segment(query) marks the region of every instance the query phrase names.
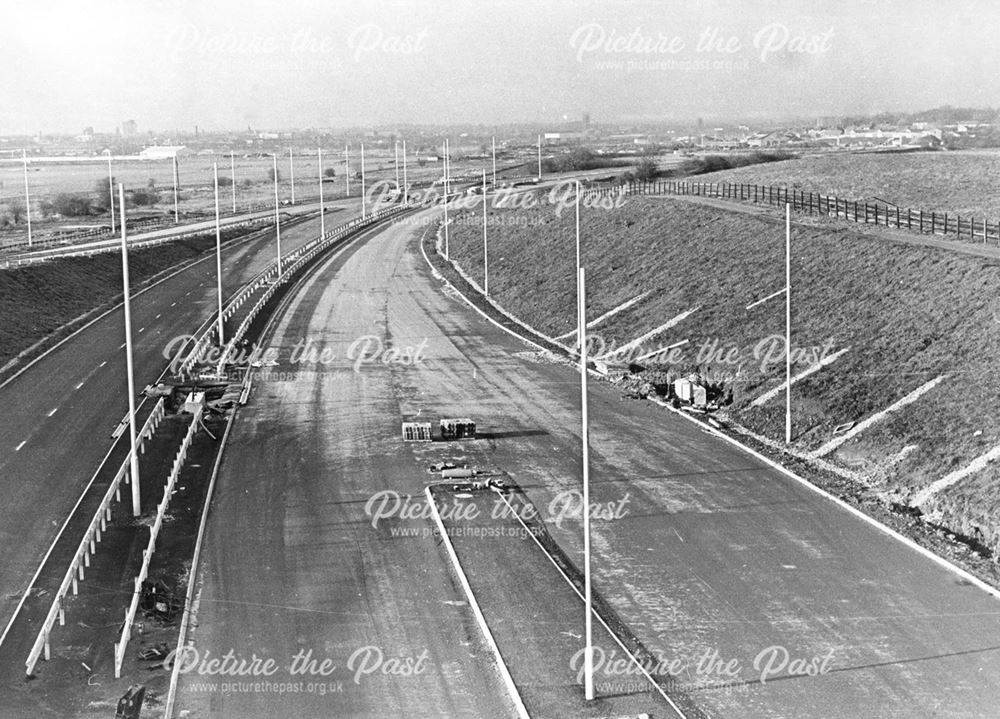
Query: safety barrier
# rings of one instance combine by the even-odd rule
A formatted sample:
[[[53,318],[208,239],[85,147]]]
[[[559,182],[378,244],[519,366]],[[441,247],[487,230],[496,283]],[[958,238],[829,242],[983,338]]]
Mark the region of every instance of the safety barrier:
[[[125,653],[131,634],[132,628],[142,592],[142,584],[146,580],[159,532],[162,526],[176,483],[201,420],[204,408],[199,406],[196,410],[176,456],[164,487],[163,497],[157,507],[157,512],[153,523],[150,528],[150,534],[147,546],[143,551],[143,560],[138,574],[134,581],[134,589],[131,601],[126,611],[120,639],[115,645],[115,679],[120,678]]]
[[[26,661],[26,674],[32,674],[39,658],[44,654],[45,661],[50,659],[50,634],[57,619],[60,626],[65,626],[65,610],[62,602],[70,591],[77,596],[79,583],[85,576],[85,568],[90,566],[90,556],[96,552],[96,544],[100,542],[111,518],[111,501],[121,502],[121,484],[131,485],[131,449],[116,473],[86,530],[74,554],[73,558],[55,595]],[[139,432],[137,438],[137,448],[141,453],[144,449],[145,440],[151,438],[166,413],[164,399],[160,397]]]
[[[267,283],[267,288],[257,299],[252,309],[243,319],[235,331],[231,333],[216,365],[216,373],[221,375],[226,362],[250,325],[280,286],[289,280],[300,268],[317,254],[357,229],[370,226],[388,217],[408,209],[409,205],[399,205],[381,210],[362,219],[358,218],[328,231],[321,237],[307,243],[288,255],[282,258],[282,274],[277,276],[277,264],[272,265],[266,272],[235,297],[222,314],[226,320],[263,285]],[[189,372],[203,357],[216,334],[214,330],[207,333],[198,343],[182,364],[184,371]]]

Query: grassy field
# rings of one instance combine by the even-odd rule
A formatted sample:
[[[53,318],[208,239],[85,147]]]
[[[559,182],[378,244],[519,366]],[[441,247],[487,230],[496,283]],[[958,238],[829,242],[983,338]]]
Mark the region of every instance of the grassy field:
[[[29,163],[28,180],[31,198],[33,230],[37,232],[61,225],[110,224],[108,212],[85,217],[46,220],[39,215],[38,205],[41,200],[51,199],[60,193],[77,193],[96,196],[96,185],[99,181],[103,191],[108,180],[107,162],[99,159],[93,162]],[[228,156],[198,155],[183,157],[178,161],[179,199],[178,206],[181,213],[214,213],[213,163],[218,162],[220,179],[234,177]],[[173,173],[171,161],[134,161],[117,162],[113,166],[114,181],[123,183],[127,189],[146,189],[151,182],[159,195],[159,203],[142,208],[143,213],[173,215]],[[274,203],[274,189],[269,176],[273,166],[271,158],[237,157],[235,167],[237,206],[241,208],[254,203]],[[294,156],[295,195],[297,200],[318,197],[320,166],[314,154]],[[0,166],[0,215],[10,203],[24,204],[24,178],[22,164],[4,161]],[[322,168],[336,170],[336,177],[324,183],[324,196],[328,201],[345,197],[347,189],[343,151],[325,151]],[[366,153],[366,183],[369,188],[379,181],[395,182],[395,157],[383,152],[378,154]],[[441,162],[426,162],[421,166],[411,156],[407,168],[407,178],[410,184],[435,182],[442,174]],[[280,201],[290,200],[292,191],[292,172],[287,155],[278,159]],[[355,197],[361,192],[361,182],[353,176],[361,170],[359,148],[352,148],[350,159],[350,191]],[[482,161],[454,161],[452,173],[456,176],[483,169]],[[220,186],[221,212],[229,214],[232,208],[232,186]],[[0,230],[0,236],[26,236],[26,220]]]
[[[995,190],[1000,174],[1000,151],[973,151],[860,154],[837,152],[701,175],[691,179],[706,182],[738,182],[780,186],[834,195],[844,199],[873,202],[875,198],[913,209],[989,217],[993,221],[1000,218],[1000,197]]]
[[[795,449],[811,452],[833,438],[837,424],[864,420],[941,374],[946,378],[927,394],[844,445],[828,458],[862,474],[888,499],[898,499],[965,465],[1000,443],[996,357],[1000,347],[999,262],[861,236],[855,232],[796,225],[793,236],[793,374],[806,369],[827,346],[826,354],[849,348],[837,361],[793,386],[793,420]],[[593,330],[605,347],[621,346],[688,310],[698,310],[673,327],[650,339],[632,357],[688,339],[673,361],[655,367],[679,375],[694,371],[722,379],[733,392],[732,414],[741,423],[772,438],[783,438],[783,399],[753,408],[749,402],[784,379],[784,302],[778,298],[748,311],[746,305],[784,286],[784,235],[782,222],[661,198],[630,198],[622,208],[583,211],[583,260],[588,272],[588,317],[593,318],[647,291],[650,295]],[[552,205],[532,209],[490,211],[490,293],[511,312],[554,337],[574,328],[574,238],[572,210],[557,218]],[[937,496],[949,524],[972,536],[978,527],[994,546],[1000,541],[1000,470],[993,465]],[[474,278],[482,278],[482,215],[475,221],[456,223],[451,233],[451,254]],[[724,351],[706,358],[707,346]]]

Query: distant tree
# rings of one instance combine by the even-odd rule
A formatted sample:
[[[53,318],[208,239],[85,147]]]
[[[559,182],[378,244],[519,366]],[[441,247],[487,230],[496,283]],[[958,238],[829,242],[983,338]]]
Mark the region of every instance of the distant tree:
[[[64,217],[81,217],[90,215],[94,210],[94,202],[93,198],[87,195],[72,193],[60,193],[53,198],[51,207],[53,212]]]
[[[151,176],[148,180],[147,184],[147,188],[151,189],[155,189],[156,185],[156,179],[152,177]]]
[[[254,184],[252,180],[248,178],[245,179],[240,182],[243,188],[251,188]]]
[[[233,179],[227,176],[218,176],[218,183],[220,187],[230,187],[233,183]]]
[[[26,211],[24,203],[20,199],[10,200],[8,204],[9,212],[14,224],[20,224],[26,217]]]
[[[159,194],[154,191],[146,189],[139,189],[137,190],[133,190],[130,195],[131,202],[136,206],[147,206],[156,204],[159,200]]]
[[[640,182],[649,182],[655,179],[658,175],[658,169],[656,161],[653,158],[647,157],[640,160],[636,168],[635,173],[636,180]]]
[[[111,198],[111,187],[116,185],[116,178],[112,177],[110,181],[106,178],[100,178],[95,181],[94,186],[94,192],[96,196],[94,203],[94,208],[101,211],[107,211],[113,206],[113,202]]]
[[[19,224],[25,215],[23,203],[19,200],[12,200],[0,205],[0,227],[6,227]]]
[[[336,170],[333,168],[326,168],[324,171],[324,177],[331,178],[335,177],[336,175]]]
[[[272,167],[267,170],[266,178],[270,182],[280,182],[282,178],[281,171]]]

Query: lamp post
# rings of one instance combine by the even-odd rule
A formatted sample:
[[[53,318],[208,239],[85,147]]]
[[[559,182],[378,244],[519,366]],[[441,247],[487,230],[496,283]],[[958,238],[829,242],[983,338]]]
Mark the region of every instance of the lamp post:
[[[482,188],[483,196],[483,238],[484,260],[484,295],[489,296],[488,273],[488,256],[487,233],[487,202],[486,193],[487,189],[486,178],[486,171],[483,170]]]
[[[133,516],[138,517],[141,513],[141,499],[135,419],[135,389],[131,324],[129,270],[127,240],[127,228],[123,186],[120,182],[118,186],[120,216],[122,269],[123,283],[123,300],[127,382],[129,417],[130,455],[130,476]]]
[[[790,262],[791,258],[790,245],[790,204],[786,202],[785,235],[785,287],[769,295],[746,306],[747,311],[782,294],[785,295],[785,416],[785,443],[790,445],[792,436],[791,393],[791,283]]]
[[[399,155],[399,142],[395,140],[394,147],[395,180],[396,181],[397,193],[398,194],[400,187]]]
[[[584,660],[585,686],[585,698],[589,701],[594,700],[593,660],[592,603],[590,521],[589,462],[589,426],[587,376],[586,311],[585,269],[581,266],[578,270],[578,335],[580,339],[580,361],[582,441],[582,465],[583,485],[582,489],[584,556],[585,649]]]
[[[446,139],[445,143],[443,156],[444,188],[444,227],[445,249],[445,256],[446,260],[450,260],[449,243],[449,230],[448,207],[448,179],[447,154],[448,148]]]
[[[30,199],[27,167],[26,150],[22,150],[22,152],[25,199],[25,210],[27,222],[28,240],[28,246],[32,246],[32,229],[31,222]]]
[[[232,207],[233,215],[237,213],[236,183],[235,168],[235,153],[231,151],[231,170],[232,182],[231,186],[232,202]]]
[[[179,195],[178,197],[179,175],[177,159],[176,153],[172,158],[173,174],[173,181],[174,185],[173,188],[174,204],[175,224],[179,223]]]
[[[321,147],[317,147],[318,159],[319,191],[320,207],[321,229],[321,238],[325,238],[325,220],[324,199],[323,184],[324,180],[323,176],[322,157],[322,152]]]
[[[282,272],[281,253],[280,221],[278,187],[278,174],[276,154],[273,154],[273,175],[274,197],[274,206],[277,250],[277,276],[281,277]]]
[[[225,342],[224,335],[224,325],[222,291],[221,239],[220,205],[219,198],[218,171],[218,163],[213,163],[215,211],[216,241],[217,296],[218,326],[219,346],[224,346]]]
[[[111,231],[113,235],[116,231],[116,224],[114,194],[114,187],[112,171],[111,151],[109,147],[106,151],[108,155],[107,159],[108,161],[109,198],[111,222]]]
[[[538,175],[538,179],[541,180],[542,176],[542,167],[541,144],[541,135],[539,133],[537,143],[537,159]]]
[[[366,219],[366,188],[365,165],[364,143],[361,143],[360,153],[361,151],[361,187],[362,209],[362,219]]]
[[[790,205],[786,202],[786,222],[785,277],[786,281],[785,290],[785,315],[786,325],[785,329],[786,388],[785,442],[790,445],[792,432],[791,409],[791,336],[790,332],[791,316],[790,249]]]
[[[346,196],[349,197],[350,196],[350,192],[349,149],[349,145],[345,145],[344,158],[345,156],[345,176]]]
[[[404,205],[408,203],[408,186],[407,175],[406,152],[406,142],[404,138],[402,141],[403,167],[403,201]]]

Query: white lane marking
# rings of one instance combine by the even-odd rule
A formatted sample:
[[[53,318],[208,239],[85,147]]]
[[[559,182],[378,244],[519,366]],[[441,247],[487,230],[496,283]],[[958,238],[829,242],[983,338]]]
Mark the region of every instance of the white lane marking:
[[[615,632],[613,632],[599,612],[591,606],[591,612],[593,616],[605,629],[611,637],[625,653],[636,665],[638,669],[650,682],[654,690],[659,693],[681,719],[687,719],[687,717],[652,676],[650,672],[644,665],[625,645]],[[528,533],[536,544],[570,586],[573,592],[583,601],[584,595],[559,564],[526,524],[506,497],[494,488],[497,498],[502,501],[518,522]],[[436,512],[429,486],[424,489],[431,503],[432,509]],[[438,523],[443,536],[444,525],[439,518]]]
[[[636,358],[636,361],[642,361],[654,356],[689,343],[689,338],[681,341],[665,346],[644,354]]]
[[[441,536],[456,574],[465,593],[479,628],[492,652],[502,679],[519,719],[531,719],[529,715],[514,681],[479,605],[452,543],[446,532],[434,498],[431,492],[431,486],[426,486],[425,493],[429,506],[431,507],[436,525],[441,532]]]
[[[20,444],[19,443],[15,449],[15,451],[19,451],[26,443],[26,439],[24,442],[23,440]]]
[[[592,329],[605,320],[618,313],[632,306],[643,299],[651,293],[651,291],[647,291],[625,302],[591,321],[587,323],[587,328]],[[574,329],[566,333],[555,338],[557,340],[565,340],[576,335],[577,329]]]
[[[159,319],[161,316],[161,314],[157,314],[154,319]]]
[[[1000,446],[996,446],[970,463],[970,464],[935,481],[928,486],[916,493],[910,502],[910,506],[922,506],[933,496],[942,490],[956,483],[967,476],[984,469],[986,465],[1000,457]]]
[[[172,302],[171,305],[171,307],[176,306],[176,302]]]
[[[122,307],[122,303],[119,303],[86,323],[30,361],[6,379],[0,382],[0,389],[12,382],[38,362],[101,320]],[[135,292],[132,297],[137,297],[197,265],[209,259],[213,256],[207,256],[192,261],[149,285]],[[238,242],[241,245],[261,238],[254,237],[253,233],[245,239]],[[0,638],[2,644],[2,638],[6,636],[6,631]]]
[[[830,364],[847,352],[851,348],[847,347],[840,350],[832,355],[825,357],[802,372],[790,378],[792,385],[816,372],[820,369]],[[788,383],[783,381],[781,384],[759,396],[751,402],[751,406],[757,407],[762,405],[774,398],[784,391]]]
[[[9,620],[0,635],[0,646],[2,646],[18,617],[33,587],[74,515],[91,489],[98,476],[117,445],[112,443],[89,481],[61,526],[34,573]],[[120,303],[89,322],[44,352],[1,383],[0,388],[4,387],[45,357],[85,330],[121,307]],[[137,292],[134,296],[141,294],[187,270],[209,257],[196,260]],[[141,409],[146,400],[144,396],[136,409]],[[104,367],[108,361],[102,361],[98,367]]]
[[[81,381],[77,385],[76,384],[74,389],[80,389],[83,385],[85,381]]]
[[[679,314],[660,326],[625,344],[618,348],[605,353],[593,359],[607,359],[630,351],[636,347],[640,346],[649,339],[676,325],[701,308],[696,307]]]
[[[119,347],[119,349],[121,349],[125,348],[126,344],[126,343],[123,342]]]
[[[48,411],[47,416],[50,417],[54,415],[58,410],[58,408],[54,408],[49,412]]]
[[[914,402],[927,392],[935,387],[944,379],[945,375],[941,375],[911,392],[885,409],[860,422],[849,431],[831,440],[811,454],[812,457],[821,457],[829,453],[864,430],[882,419],[887,415],[905,406]]]
[[[146,327],[143,327],[138,330],[139,334],[140,333],[144,332],[145,328]]]

